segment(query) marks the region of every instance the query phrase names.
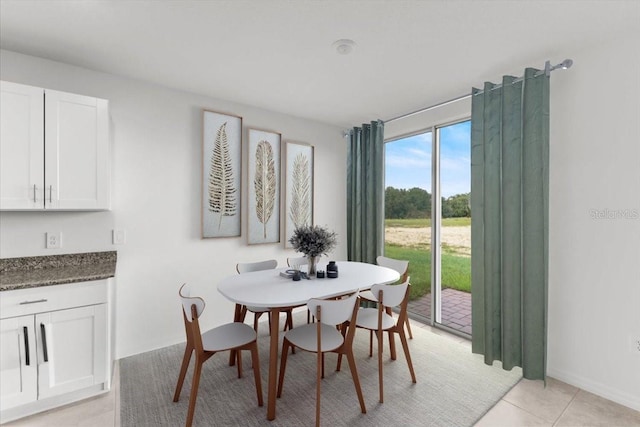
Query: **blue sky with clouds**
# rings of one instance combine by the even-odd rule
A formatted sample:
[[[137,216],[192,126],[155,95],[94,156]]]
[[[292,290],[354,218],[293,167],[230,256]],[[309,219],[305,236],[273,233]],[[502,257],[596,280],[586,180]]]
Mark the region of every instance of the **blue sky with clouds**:
[[[385,186],[408,189],[414,187],[419,187],[431,192],[431,154],[432,134],[428,132],[387,143],[385,155]],[[470,191],[470,121],[464,122],[440,128],[440,151],[441,185],[442,196],[446,198],[455,194],[466,193]]]

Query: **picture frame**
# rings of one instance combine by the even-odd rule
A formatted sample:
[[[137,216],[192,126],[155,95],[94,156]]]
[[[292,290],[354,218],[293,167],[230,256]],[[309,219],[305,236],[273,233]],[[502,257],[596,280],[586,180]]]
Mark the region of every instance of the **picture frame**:
[[[286,141],[283,157],[286,165],[284,178],[285,184],[285,206],[283,214],[284,218],[285,239],[284,248],[293,248],[289,241],[293,235],[295,227],[314,224],[314,146],[305,143],[290,141]]]
[[[204,109],[203,114],[202,175],[202,238],[235,237],[241,236],[242,144],[242,117]]]
[[[281,133],[258,129],[248,128],[248,149],[247,172],[248,176],[247,207],[248,227],[247,225],[248,244],[280,243],[280,220],[281,150]]]

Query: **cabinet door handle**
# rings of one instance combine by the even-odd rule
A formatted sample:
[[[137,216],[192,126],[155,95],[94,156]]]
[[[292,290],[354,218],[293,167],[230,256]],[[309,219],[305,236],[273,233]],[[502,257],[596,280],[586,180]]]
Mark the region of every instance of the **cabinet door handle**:
[[[25,325],[23,328],[23,332],[25,349],[26,356],[25,357],[26,366],[30,366],[30,354],[28,336],[28,329]]]
[[[36,194],[37,188],[36,190],[36,186],[34,183],[33,188],[33,201],[35,204],[37,200],[36,199]]]
[[[25,305],[38,303],[47,302],[47,299],[38,299],[40,300],[24,301],[19,303],[19,305]]]
[[[42,322],[40,326],[41,327],[41,331],[43,346],[43,356],[44,362],[48,362],[48,353],[47,348],[46,331],[45,326]]]
[[[49,199],[50,199],[49,201],[51,205],[52,201],[52,185],[50,185],[49,194],[50,192],[49,197],[50,195]]]

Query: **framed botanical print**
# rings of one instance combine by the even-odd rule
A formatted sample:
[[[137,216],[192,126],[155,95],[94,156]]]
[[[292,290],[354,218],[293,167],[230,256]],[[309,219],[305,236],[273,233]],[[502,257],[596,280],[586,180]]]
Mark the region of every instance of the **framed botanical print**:
[[[203,115],[203,144],[202,167],[202,238],[221,237],[233,237],[241,235],[241,196],[242,132],[242,117],[204,110]]]
[[[275,243],[280,242],[280,156],[281,134],[273,132],[249,128],[248,133],[248,197],[248,244]]]
[[[294,232],[295,228],[305,225],[313,225],[314,173],[314,147],[308,144],[293,142],[285,142],[284,158],[286,166],[285,171],[285,208],[284,212],[285,236],[285,248],[291,248],[289,241]]]

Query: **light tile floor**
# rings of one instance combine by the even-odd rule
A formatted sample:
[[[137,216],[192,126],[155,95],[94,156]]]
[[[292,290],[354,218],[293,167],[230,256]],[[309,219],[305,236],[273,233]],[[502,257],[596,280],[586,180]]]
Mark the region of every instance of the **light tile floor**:
[[[474,427],[551,426],[564,427],[582,427],[601,426],[614,427],[633,426],[640,427],[640,412],[631,409],[607,400],[557,380],[550,378],[545,389],[541,381],[522,380],[499,401]],[[77,403],[2,425],[8,427],[120,427],[119,371],[116,363],[112,389],[109,393]],[[470,341],[412,320],[412,328],[424,328],[470,347]]]

